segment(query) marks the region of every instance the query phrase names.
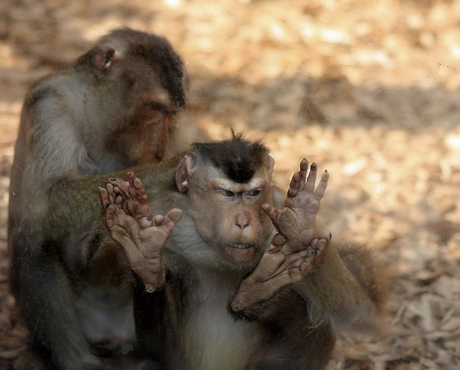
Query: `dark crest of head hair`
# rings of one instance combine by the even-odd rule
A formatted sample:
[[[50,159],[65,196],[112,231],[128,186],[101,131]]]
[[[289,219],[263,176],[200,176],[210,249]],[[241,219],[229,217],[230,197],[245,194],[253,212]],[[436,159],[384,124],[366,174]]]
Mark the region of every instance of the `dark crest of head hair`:
[[[227,177],[231,180],[238,183],[246,183],[250,181],[257,169],[261,168],[268,153],[268,149],[258,141],[256,142],[251,142],[242,138],[242,134],[233,135],[232,139],[218,142],[206,143],[194,143],[193,145],[204,158],[210,160],[214,166],[222,170]]]

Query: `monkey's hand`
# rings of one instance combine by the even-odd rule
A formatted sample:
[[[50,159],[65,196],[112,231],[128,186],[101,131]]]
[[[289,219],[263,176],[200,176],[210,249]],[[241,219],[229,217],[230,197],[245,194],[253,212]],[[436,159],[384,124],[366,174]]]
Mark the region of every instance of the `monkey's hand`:
[[[109,192],[105,188],[100,188],[100,196],[104,211],[104,215],[105,223],[109,231],[112,238],[121,245],[133,270],[145,284],[147,292],[153,292],[164,283],[165,272],[161,252],[173,228],[180,220],[182,216],[182,211],[178,209],[173,209],[168,212],[166,216],[157,215],[150,221],[150,226],[142,229],[139,223],[134,217],[126,214],[119,204],[114,204],[114,198],[109,196]],[[106,186],[110,187],[112,185],[108,184]]]
[[[262,205],[263,210],[268,214],[277,229],[287,240],[287,244],[291,251],[296,252],[306,248],[312,242],[314,235],[313,230],[316,217],[320,207],[320,201],[324,195],[326,189],[329,176],[327,171],[324,172],[315,191],[315,185],[317,174],[317,167],[314,162],[310,167],[310,171],[307,179],[308,162],[304,158],[300,164],[300,170],[293,175],[288,190],[284,208],[278,209],[271,205],[266,203]]]
[[[280,234],[276,234],[273,238],[269,247],[264,254],[254,271],[245,279],[241,283],[238,291],[231,304],[232,310],[236,312],[244,310],[257,303],[265,301],[271,297],[279,290],[285,286],[300,281],[311,272],[314,268],[320,264],[325,251],[330,241],[330,236],[320,239],[314,239],[307,248],[295,253],[289,252],[286,247],[286,239]]]
[[[122,208],[126,214],[134,217],[140,224],[141,228],[150,227],[152,214],[150,203],[149,203],[147,194],[141,181],[132,171],[127,173],[128,182],[115,178],[108,178],[106,185],[106,189],[116,205]]]

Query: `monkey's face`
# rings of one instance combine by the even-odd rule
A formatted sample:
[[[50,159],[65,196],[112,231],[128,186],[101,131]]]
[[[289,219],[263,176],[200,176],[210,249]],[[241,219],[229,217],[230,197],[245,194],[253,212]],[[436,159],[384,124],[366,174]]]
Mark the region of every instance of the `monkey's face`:
[[[158,163],[162,161],[165,155],[169,139],[170,124],[173,113],[166,109],[159,109],[152,100],[145,98],[144,101],[137,105],[137,108],[131,117],[131,123],[118,135],[117,145],[122,148],[127,157],[133,165],[149,163]]]
[[[266,170],[261,169],[256,172],[249,182],[243,184],[234,182],[223,176],[208,178],[204,186],[198,190],[194,187],[189,188],[189,194],[194,216],[195,225],[203,240],[235,267],[250,266],[257,262],[267,246],[267,242],[273,228],[272,223],[261,207],[264,202],[272,203],[273,197],[273,187]]]
[[[168,144],[170,134],[174,125],[175,117],[181,108],[174,103],[174,98],[161,82],[161,78],[153,67],[142,60],[120,60],[114,62],[114,81],[124,85],[120,90],[116,104],[119,106],[121,125],[112,137],[111,143],[119,152],[123,153],[127,165],[135,165],[149,163],[157,163],[163,160]],[[118,77],[115,72],[120,73]]]

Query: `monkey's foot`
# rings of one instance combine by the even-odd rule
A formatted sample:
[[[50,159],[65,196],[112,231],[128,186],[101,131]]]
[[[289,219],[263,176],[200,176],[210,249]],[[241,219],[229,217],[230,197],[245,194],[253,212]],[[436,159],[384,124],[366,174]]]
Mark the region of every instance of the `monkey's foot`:
[[[312,241],[314,233],[313,231],[314,225],[320,206],[320,202],[325,193],[329,176],[327,171],[324,172],[318,185],[315,191],[315,185],[317,174],[317,167],[314,162],[310,167],[310,171],[307,178],[308,162],[304,158],[300,164],[300,170],[293,175],[291,181],[290,186],[288,190],[284,208],[278,209],[269,204],[265,204],[261,207],[269,215],[278,231],[287,239],[287,243],[293,252],[299,251],[306,248]]]
[[[178,209],[173,209],[168,212],[166,216],[158,215],[154,217],[152,221],[149,221],[149,227],[142,229],[138,221],[133,217],[126,214],[122,208],[114,204],[114,198],[109,196],[108,191],[104,188],[100,188],[100,196],[104,211],[105,222],[112,238],[121,245],[132,269],[144,283],[148,292],[152,292],[164,283],[164,269],[161,252],[175,225],[182,218],[182,211]]]
[[[106,189],[111,197],[113,197],[114,204],[122,208],[129,215],[133,216],[140,224],[142,229],[143,228],[151,226],[151,219],[152,215],[151,208],[145,189],[140,179],[132,172],[127,173],[128,182],[115,178],[109,178],[106,183]]]
[[[289,248],[284,237],[277,233],[273,239],[270,246],[264,254],[254,271],[245,279],[241,283],[238,291],[231,304],[232,310],[236,312],[244,310],[255,304],[269,299],[279,290],[283,287],[301,280],[310,273],[320,264],[326,249],[331,239],[331,235],[325,238],[319,239],[314,239],[306,249],[293,253],[288,252]]]

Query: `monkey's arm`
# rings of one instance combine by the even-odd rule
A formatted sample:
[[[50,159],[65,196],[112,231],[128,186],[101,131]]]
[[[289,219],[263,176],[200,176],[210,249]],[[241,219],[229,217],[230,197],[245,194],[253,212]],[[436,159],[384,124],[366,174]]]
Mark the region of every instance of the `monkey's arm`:
[[[321,264],[313,272],[294,285],[295,290],[307,299],[310,304],[310,314],[315,323],[320,323],[325,320],[331,320],[334,324],[350,326],[360,329],[374,329],[378,323],[377,316],[383,312],[388,292],[388,285],[383,275],[383,266],[376,261],[371,251],[362,246],[352,245],[336,247],[332,242],[325,251]]]
[[[39,224],[31,225],[39,233],[46,239],[60,240],[66,237],[72,232],[77,232],[87,228],[100,218],[100,204],[98,187],[106,183],[108,177],[120,178],[126,175],[127,170],[121,170],[113,173],[75,178],[64,178],[55,182],[49,189],[47,194],[48,200],[48,205],[47,210]],[[174,158],[172,160],[158,165],[151,165],[151,164],[139,166],[132,169],[142,179],[147,194],[151,199],[154,195],[151,190],[159,187],[159,183],[171,177],[171,173],[175,172],[174,162],[178,159]]]
[[[248,319],[279,320],[277,293],[286,289],[295,291],[303,297],[308,304],[308,312],[312,325],[320,325],[330,322],[336,325],[350,326],[362,330],[375,328],[378,323],[377,316],[382,313],[388,292],[387,285],[381,272],[382,267],[375,261],[370,251],[360,246],[353,245],[336,248],[328,238],[314,239],[308,248],[300,252],[284,254],[282,247],[275,244],[282,244],[282,240],[276,241],[277,236],[254,271],[242,282],[231,304],[230,308],[236,316]]]
[[[311,168],[307,179],[307,163],[304,159],[300,165],[300,170],[292,178],[286,201],[286,206],[281,211],[266,203],[263,207],[279,231],[284,237],[282,241],[277,234],[254,271],[242,282],[231,306],[232,310],[238,312],[253,308],[261,309],[277,291],[289,284],[309,302],[311,310],[310,314],[316,323],[333,318],[335,322],[351,323],[361,327],[371,325],[375,317],[372,313],[377,313],[382,306],[386,293],[385,285],[378,281],[375,265],[368,251],[361,248],[351,248],[340,253],[330,242],[330,237],[312,240],[314,235],[314,224],[321,200],[327,187],[328,173],[324,173],[316,190],[314,189],[317,169],[314,163]]]

